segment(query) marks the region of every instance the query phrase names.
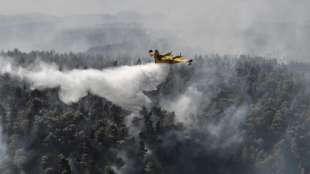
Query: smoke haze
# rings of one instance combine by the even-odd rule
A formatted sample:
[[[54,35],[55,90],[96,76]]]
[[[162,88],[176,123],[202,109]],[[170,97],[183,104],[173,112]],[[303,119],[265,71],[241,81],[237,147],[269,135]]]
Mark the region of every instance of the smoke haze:
[[[304,76],[309,74],[309,64],[289,63],[289,61],[310,62],[310,0],[13,0],[0,2],[0,47],[3,51],[0,58],[0,76],[4,78],[0,91],[6,98],[1,103],[7,112],[3,115],[0,135],[8,136],[8,141],[0,136],[0,157],[5,159],[7,151],[16,171],[38,168],[42,164],[36,173],[50,172],[48,163],[59,168],[79,169],[83,165],[87,169],[81,173],[107,172],[101,168],[111,164],[111,169],[118,173],[204,173],[210,171],[215,173],[286,173],[281,171],[297,170],[289,173],[310,173],[309,157],[309,83]],[[148,49],[159,49],[160,52],[173,51],[176,54],[182,51],[186,57],[195,58],[192,66],[166,66],[152,63],[127,66],[137,61],[147,62],[146,53]],[[26,82],[31,89],[40,89],[41,95],[53,98],[46,107],[46,98],[34,93],[38,91],[23,90],[14,80]],[[57,154],[50,154],[50,148],[58,153],[71,152],[62,156]],[[7,75],[14,81],[9,85],[5,84]],[[270,58],[284,59],[287,65]],[[106,63],[115,67],[101,69]],[[56,96],[67,105],[57,103]],[[113,103],[105,102],[96,96],[107,99]],[[64,165],[65,158],[73,164]],[[76,150],[66,144],[76,144]],[[4,162],[0,159],[0,173]],[[56,94],[47,89],[58,89]],[[76,67],[91,67],[87,69],[77,69]],[[83,103],[74,108],[73,103]],[[123,162],[109,157],[121,158]],[[234,56],[234,55],[246,54],[250,56]],[[245,167],[255,171],[247,172]],[[32,62],[37,55],[39,60]],[[117,155],[107,152],[116,151]],[[6,93],[6,89],[10,89],[11,93]],[[154,92],[145,94],[145,90]],[[56,162],[59,157],[61,165]],[[233,56],[217,56],[216,54]],[[210,56],[195,56],[209,54]],[[70,69],[65,69],[67,63]]]
[[[310,5],[308,1],[304,0],[296,2],[287,0],[283,1],[277,0],[273,1],[259,0],[244,1],[240,0],[227,1],[223,0],[217,1],[204,1],[200,0],[192,1],[149,1],[135,0],[126,2],[105,0],[101,1],[96,0],[86,1],[79,0],[79,2],[74,1],[46,1],[42,2],[29,0],[21,2],[7,1],[3,3],[5,8],[0,10],[4,13],[14,14],[35,13],[33,12],[59,16],[58,21],[63,15],[68,17],[62,22],[56,22],[61,26],[65,26],[71,23],[73,18],[69,15],[86,14],[109,14],[110,17],[116,16],[118,20],[113,19],[114,22],[119,22],[126,24],[133,22],[141,26],[150,38],[146,43],[150,43],[156,37],[161,36],[174,44],[168,45],[164,43],[152,44],[145,44],[151,47],[155,46],[160,49],[182,51],[186,50],[187,54],[202,53],[237,54],[242,54],[259,55],[271,57],[282,57],[289,60],[308,61],[309,57],[308,54],[310,39],[309,31],[310,15],[309,11],[306,7]],[[91,29],[90,21],[96,21],[97,25],[104,21],[109,21],[103,16],[88,16],[87,21],[82,15],[75,17],[75,28],[86,28]],[[60,42],[62,47],[70,46],[71,50],[77,51],[81,50],[85,51],[85,47],[92,46],[85,38],[74,42]],[[62,32],[59,28],[48,32],[44,32],[43,37],[47,48],[55,48],[60,49],[53,38],[57,38],[57,35],[52,37],[53,33]],[[14,27],[13,31],[18,29],[20,27]],[[24,47],[30,46],[25,43]],[[39,44],[35,45],[44,48]],[[68,37],[67,41],[72,40]],[[39,16],[35,14],[31,16]],[[109,42],[114,40],[106,40]],[[11,44],[14,46],[15,42]]]
[[[107,0],[101,1],[96,0],[88,1],[84,1],[80,0],[80,2],[66,1],[66,5],[60,1],[25,1],[16,3],[9,1],[5,2],[6,6],[2,11],[9,13],[26,13],[37,12],[56,15],[89,14],[112,14],[121,13],[125,11],[135,11],[143,16],[143,25],[152,28],[158,28],[162,30],[167,30],[170,34],[175,33],[176,36],[189,47],[202,51],[211,53],[232,54],[238,54],[242,53],[289,57],[292,59],[307,59],[309,36],[308,32],[309,26],[310,14],[306,7],[309,6],[309,2],[304,0],[296,2],[290,1],[269,1],[265,0],[261,1],[257,0],[245,1],[240,0],[226,1],[204,1],[200,0],[192,1],[147,1],[136,0],[128,2]]]

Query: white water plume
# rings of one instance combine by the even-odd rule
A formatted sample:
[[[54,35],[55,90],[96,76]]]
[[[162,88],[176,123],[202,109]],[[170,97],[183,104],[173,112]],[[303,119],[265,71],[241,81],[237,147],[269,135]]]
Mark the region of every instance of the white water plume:
[[[59,97],[64,103],[68,104],[76,102],[81,98],[85,96],[89,93],[103,97],[118,105],[130,110],[137,110],[143,105],[150,103],[150,99],[142,93],[144,91],[148,91],[155,90],[157,86],[165,79],[168,73],[168,67],[164,65],[160,65],[151,63],[142,65],[124,66],[109,68],[101,70],[93,69],[77,69],[60,71],[57,65],[53,64],[49,64],[39,61],[31,66],[25,67],[19,66],[10,61],[6,58],[0,58],[0,65],[1,67],[0,74],[8,74],[13,77],[29,82],[32,89],[40,89],[40,90],[59,87]]]

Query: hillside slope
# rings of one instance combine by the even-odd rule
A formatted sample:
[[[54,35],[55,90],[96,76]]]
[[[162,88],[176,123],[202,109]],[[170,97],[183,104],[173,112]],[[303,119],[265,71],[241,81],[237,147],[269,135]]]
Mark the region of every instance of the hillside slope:
[[[165,81],[158,86],[157,90],[144,92],[153,102],[150,106],[141,108],[140,112],[131,112],[105,99],[90,94],[74,104],[66,105],[58,97],[58,89],[32,90],[26,82],[13,78],[6,74],[1,76],[0,85],[0,111],[3,140],[1,146],[7,156],[1,160],[0,171],[7,174],[24,173],[34,174],[39,173],[60,173],[64,174],[75,173],[109,174],[114,173],[176,173],[183,174],[194,173],[201,174],[205,173],[224,174],[230,173],[287,174],[310,173],[310,160],[309,113],[310,95],[308,87],[309,83],[306,71],[305,64],[282,64],[273,59],[241,56],[235,58],[214,56],[196,57],[195,62],[192,66],[180,65],[170,67],[169,74]],[[9,56],[22,66],[36,60],[24,59],[32,54],[47,62],[64,61],[59,54],[46,52],[23,53],[17,50],[1,54]],[[98,59],[78,59],[84,55],[72,54],[65,55],[75,61],[65,63],[67,68],[102,68],[118,65],[111,59],[107,62],[103,59],[101,64],[93,64]]]

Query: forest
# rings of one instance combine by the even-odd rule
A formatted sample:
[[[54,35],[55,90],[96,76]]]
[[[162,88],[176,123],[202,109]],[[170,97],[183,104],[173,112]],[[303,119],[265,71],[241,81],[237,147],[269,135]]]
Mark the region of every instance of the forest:
[[[6,157],[0,161],[0,173],[7,174],[162,174],[203,174],[207,173],[218,174],[238,173],[243,174],[303,174],[310,173],[310,125],[310,115],[309,65],[305,63],[291,62],[280,62],[276,59],[266,57],[205,55],[195,57],[192,66],[182,65],[170,66],[168,76],[155,90],[142,92],[151,100],[150,106],[142,106],[139,111],[133,112],[106,99],[89,93],[76,103],[66,104],[59,99],[59,88],[47,89],[33,89],[29,83],[6,74],[0,75],[0,113],[2,133],[0,151]],[[58,65],[59,71],[77,69],[102,69],[126,65],[145,64],[144,59],[115,57],[84,53],[58,53],[54,51],[37,51],[23,52],[16,49],[9,51],[2,51],[0,56],[11,60],[20,66],[27,66],[38,60]]]

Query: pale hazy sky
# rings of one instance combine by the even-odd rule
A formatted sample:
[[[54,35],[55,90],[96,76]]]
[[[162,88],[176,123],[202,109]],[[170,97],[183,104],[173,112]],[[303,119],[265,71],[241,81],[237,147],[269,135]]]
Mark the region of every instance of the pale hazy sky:
[[[272,46],[271,50],[266,50],[266,52],[277,52],[278,49],[282,52],[292,47],[289,42],[293,40],[296,47],[294,50],[300,46],[309,45],[310,37],[306,24],[310,22],[310,12],[308,8],[310,5],[310,0],[206,0],[0,0],[0,14],[13,14],[40,13],[61,16],[81,14],[112,14],[129,11],[156,16],[161,13],[165,18],[160,19],[161,23],[159,25],[170,29],[187,43],[193,47],[201,46],[213,52],[234,53],[239,53],[249,51],[248,44],[254,44],[251,50],[258,50],[255,44],[260,42],[261,34],[269,45],[261,49],[266,49]],[[253,31],[256,36],[249,39],[244,37],[244,31]],[[279,23],[289,23],[288,29],[281,30]],[[264,21],[266,26],[262,26],[261,21]],[[308,48],[302,49],[307,53]]]
[[[84,14],[113,13],[123,11],[152,12],[156,12],[161,11],[161,7],[166,10],[171,7],[167,8],[167,6],[173,5],[171,8],[174,6],[180,6],[182,3],[178,5],[177,1],[173,0],[175,3],[167,2],[161,0],[157,1],[151,0],[0,0],[1,4],[0,11],[2,13],[10,14],[29,13],[44,13],[56,15],[61,15]]]
[[[236,10],[245,10],[252,13],[277,13],[284,10],[289,15],[292,11],[298,10],[301,14],[306,11],[310,4],[308,0],[299,0],[295,1],[289,0],[189,0],[116,0],[0,0],[1,5],[0,9],[0,13],[12,14],[29,13],[44,13],[56,15],[86,14],[111,13],[122,11],[150,12],[148,13],[159,12],[167,14],[177,12],[183,12],[188,13],[188,15],[203,13],[210,11],[211,12],[219,12],[223,14],[232,14],[229,12]]]

